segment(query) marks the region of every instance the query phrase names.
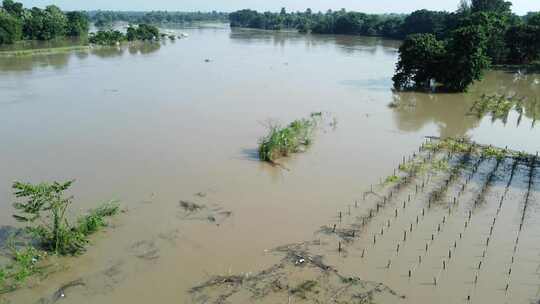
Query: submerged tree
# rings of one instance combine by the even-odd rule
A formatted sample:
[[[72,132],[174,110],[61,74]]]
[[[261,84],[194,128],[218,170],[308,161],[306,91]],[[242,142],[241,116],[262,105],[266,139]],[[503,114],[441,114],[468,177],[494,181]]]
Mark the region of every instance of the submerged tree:
[[[486,50],[488,40],[485,31],[479,26],[471,26],[458,29],[453,33],[452,37],[448,43],[447,54],[443,62],[445,70],[441,77],[441,82],[447,90],[460,92],[465,91],[473,82],[482,78],[484,70],[490,67],[490,59],[487,55]]]
[[[432,34],[415,34],[407,37],[407,38],[399,49],[400,56],[396,69],[396,73],[393,78],[394,87],[398,89],[419,88],[425,88],[430,86],[431,81],[440,78],[442,68],[441,64],[446,52],[444,43],[440,41]]]

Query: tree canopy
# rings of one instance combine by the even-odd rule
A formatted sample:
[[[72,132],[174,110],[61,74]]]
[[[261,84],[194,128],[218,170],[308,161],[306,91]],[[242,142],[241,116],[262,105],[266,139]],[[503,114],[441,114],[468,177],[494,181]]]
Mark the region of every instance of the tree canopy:
[[[53,5],[47,6],[44,10],[36,7],[29,9],[24,8],[22,4],[11,0],[4,0],[0,9],[0,44],[8,44],[23,39],[50,40],[68,35],[73,36],[79,36],[88,34],[88,20],[85,14],[80,12],[72,12],[64,13],[56,6]]]

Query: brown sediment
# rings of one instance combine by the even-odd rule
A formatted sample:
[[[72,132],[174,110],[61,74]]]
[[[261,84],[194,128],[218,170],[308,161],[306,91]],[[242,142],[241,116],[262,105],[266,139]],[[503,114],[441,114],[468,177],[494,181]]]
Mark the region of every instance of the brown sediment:
[[[345,212],[338,211],[337,221],[333,224],[322,226],[315,234],[322,237],[315,241],[278,247],[272,251],[283,255],[281,262],[256,274],[244,275],[217,276],[191,290],[195,303],[234,303],[236,299],[254,299],[262,303],[284,300],[291,298],[309,302],[333,301],[335,295],[340,295],[343,300],[351,302],[360,299],[372,301],[374,296],[392,295],[397,297],[390,303],[404,298],[384,284],[372,282],[377,280],[388,281],[376,274],[382,272],[393,273],[395,278],[403,277],[427,286],[444,286],[448,275],[456,275],[454,268],[464,268],[459,264],[475,258],[460,248],[471,248],[471,244],[463,244],[479,238],[484,249],[480,259],[476,261],[472,287],[484,282],[479,276],[494,267],[486,265],[501,241],[493,232],[506,195],[512,188],[519,164],[523,162],[524,156],[511,151],[476,144],[468,141],[431,139],[438,144],[436,149],[421,149],[419,153],[401,162],[402,169],[407,164],[422,164],[422,169],[402,170],[405,174],[393,183],[385,183],[364,193],[364,215],[357,215],[357,201],[353,210],[349,204]],[[500,176],[506,179],[502,196],[497,196],[497,210],[493,218],[489,218],[488,236],[475,234],[478,230],[479,221],[465,202],[479,201],[485,204],[490,203],[495,191],[491,190]],[[530,164],[528,190],[524,197],[525,202],[529,200],[536,161],[527,155]],[[350,266],[360,262],[371,270],[354,267],[345,274],[336,265],[340,260]],[[442,159],[448,163],[448,170],[441,170],[436,161]],[[512,169],[503,172],[499,169],[508,159]],[[418,255],[414,247],[421,242],[422,253]],[[508,292],[513,286],[508,282],[501,288]],[[445,213],[441,214],[441,202],[447,203]],[[462,296],[470,299],[472,291],[468,289]],[[509,278],[512,272],[511,268],[504,270]],[[339,284],[331,283],[330,277],[335,277]],[[432,265],[436,259],[439,266],[434,269]],[[465,216],[465,224],[460,220],[460,216]],[[414,252],[414,262],[408,260]],[[365,280],[361,274],[367,275],[370,281]],[[384,286],[382,291],[373,286]],[[472,207],[477,208],[481,204],[475,203]],[[352,264],[346,260],[358,261]]]

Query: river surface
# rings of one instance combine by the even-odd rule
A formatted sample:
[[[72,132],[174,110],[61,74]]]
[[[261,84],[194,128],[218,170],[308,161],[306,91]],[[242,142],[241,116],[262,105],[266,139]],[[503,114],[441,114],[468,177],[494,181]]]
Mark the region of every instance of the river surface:
[[[394,93],[391,80],[400,42],[375,38],[340,36],[317,36],[222,28],[181,29],[190,36],[173,42],[26,57],[0,58],[0,227],[14,226],[11,184],[15,179],[32,182],[76,179],[71,192],[74,196],[76,213],[112,199],[118,199],[126,211],[113,220],[112,227],[97,235],[85,256],[60,261],[68,267],[5,297],[13,303],[47,303],[61,285],[82,278],[87,286],[68,290],[61,303],[191,303],[189,289],[215,275],[257,272],[280,260],[267,251],[280,245],[314,239],[313,233],[336,216],[338,209],[360,198],[365,190],[391,173],[403,156],[412,154],[427,136],[467,136],[478,142],[534,153],[540,149],[540,127],[532,122],[540,113],[540,75],[492,70],[466,94]],[[270,120],[285,123],[322,110],[335,118],[331,126],[317,133],[314,144],[307,151],[282,161],[283,167],[272,167],[257,160],[257,143]],[[507,122],[467,115],[472,104],[483,94],[514,94],[528,98],[525,114],[518,124],[517,114],[511,114]],[[429,292],[414,296],[428,287],[378,275],[373,266],[373,279],[385,282],[408,297],[407,303],[463,303],[464,293],[458,299],[450,296],[467,281],[449,283],[447,292]],[[500,297],[501,286],[482,289],[481,303],[527,303],[540,298],[536,293],[540,279],[522,276],[520,295]],[[180,199],[214,207],[214,211],[199,218],[186,218],[179,206]],[[535,269],[540,261],[535,253],[521,270]],[[362,277],[369,280],[370,272],[364,269]],[[399,107],[388,107],[397,100]]]

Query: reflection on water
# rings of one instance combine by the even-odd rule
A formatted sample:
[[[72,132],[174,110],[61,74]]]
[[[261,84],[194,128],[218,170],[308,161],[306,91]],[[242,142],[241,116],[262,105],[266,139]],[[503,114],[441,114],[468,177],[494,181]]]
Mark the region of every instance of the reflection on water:
[[[534,127],[536,121],[540,112],[540,103],[538,99],[540,95],[540,77],[536,74],[527,75],[505,71],[490,71],[482,82],[475,84],[467,94],[434,94],[410,92],[393,93],[393,103],[399,105],[394,112],[395,120],[400,129],[404,131],[417,132],[430,123],[437,124],[441,137],[464,136],[470,131],[478,127],[483,120],[486,124],[500,124],[511,129],[521,127],[522,124]],[[526,119],[519,119],[519,115],[511,115],[508,121],[502,122],[496,121],[488,117],[477,117],[470,113],[471,106],[484,94],[501,94],[509,96],[515,95],[521,97],[526,98],[523,115]]]
[[[306,35],[291,31],[273,32],[269,31],[232,28],[230,35],[231,40],[237,43],[248,44],[264,41],[272,44],[276,46],[284,47],[288,44],[305,44],[306,48],[325,46],[335,46],[345,54],[351,54],[361,52],[365,52],[371,54],[378,52],[383,52],[390,55],[396,54],[396,49],[400,46],[400,42],[395,40],[383,39],[376,37],[366,37],[342,35]]]
[[[156,43],[132,43],[118,47],[94,47],[87,50],[67,51],[63,51],[56,53],[31,55],[8,57],[0,57],[0,73],[5,72],[18,72],[31,71],[35,69],[51,68],[56,69],[64,69],[69,64],[71,59],[74,58],[81,60],[87,59],[90,56],[95,56],[101,58],[119,57],[124,55],[127,50],[130,55],[145,55],[153,53],[159,50],[164,42]]]

